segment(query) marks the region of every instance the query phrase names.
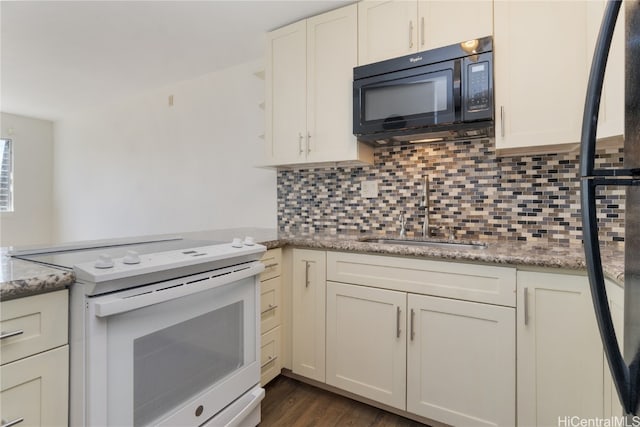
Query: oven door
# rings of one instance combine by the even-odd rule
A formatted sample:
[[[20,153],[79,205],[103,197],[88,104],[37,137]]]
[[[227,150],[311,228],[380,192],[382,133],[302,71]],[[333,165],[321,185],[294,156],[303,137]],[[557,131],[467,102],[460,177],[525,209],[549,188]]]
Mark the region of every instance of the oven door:
[[[88,329],[86,355],[87,377],[87,425],[149,425],[196,426],[201,425],[258,384],[260,372],[258,357],[258,302],[259,293],[257,273],[264,267],[258,263],[253,268],[233,272],[233,267],[217,271],[214,277],[206,273],[103,296],[88,298],[86,317]]]
[[[361,79],[354,81],[354,135],[364,135],[459,122],[461,118],[460,60],[454,60]]]

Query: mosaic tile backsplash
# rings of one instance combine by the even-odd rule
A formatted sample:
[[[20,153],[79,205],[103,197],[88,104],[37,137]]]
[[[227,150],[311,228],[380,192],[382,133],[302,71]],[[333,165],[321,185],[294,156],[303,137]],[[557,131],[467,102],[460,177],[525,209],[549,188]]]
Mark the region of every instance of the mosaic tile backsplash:
[[[545,155],[498,157],[491,139],[397,147],[377,148],[372,166],[325,167],[312,169],[283,169],[278,171],[278,226],[281,231],[337,233],[344,232],[399,234],[400,228],[399,215],[404,212],[407,219],[407,237],[421,237],[424,211],[420,206],[425,176],[429,177],[430,225],[437,228],[434,235],[448,238],[450,229],[454,229],[457,238],[476,240],[502,240],[543,241],[561,244],[580,244],[582,240],[579,193],[579,154],[575,152]],[[624,240],[624,189],[610,187],[599,190],[598,197],[600,238],[602,242],[620,242]],[[622,165],[623,142],[599,149],[597,163],[598,167],[616,167]],[[361,183],[377,179],[379,192],[376,198],[361,197]]]

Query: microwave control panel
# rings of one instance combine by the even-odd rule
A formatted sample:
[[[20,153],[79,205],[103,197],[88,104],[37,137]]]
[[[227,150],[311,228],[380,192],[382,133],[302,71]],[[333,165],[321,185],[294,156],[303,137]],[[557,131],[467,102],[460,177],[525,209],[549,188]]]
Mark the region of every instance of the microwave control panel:
[[[489,96],[490,92],[490,69],[489,62],[485,61],[467,65],[467,74],[468,90],[467,107],[468,111],[476,111],[488,109],[491,104]]]

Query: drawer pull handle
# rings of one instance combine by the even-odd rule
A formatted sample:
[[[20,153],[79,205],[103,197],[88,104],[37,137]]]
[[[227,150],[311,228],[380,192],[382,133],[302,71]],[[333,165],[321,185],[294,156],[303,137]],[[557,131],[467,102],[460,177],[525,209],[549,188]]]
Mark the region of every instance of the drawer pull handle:
[[[261,312],[261,314],[264,314],[274,310],[279,307],[277,306],[279,305],[272,305],[270,304],[268,308]]]
[[[7,332],[6,333],[4,332],[0,333],[0,340],[16,336],[23,334],[25,332],[22,330],[15,330],[17,331]],[[1,426],[0,427],[5,427],[3,426],[5,425]]]
[[[2,419],[2,423],[0,427],[10,427],[18,424],[24,421],[24,418],[21,417],[5,423],[4,419],[3,421]]]
[[[272,267],[277,267],[278,265],[278,263],[273,263],[265,265],[265,269],[274,268]]]
[[[269,364],[274,361],[279,357],[275,356],[269,356],[268,360],[263,364],[262,363],[261,368],[263,368]]]

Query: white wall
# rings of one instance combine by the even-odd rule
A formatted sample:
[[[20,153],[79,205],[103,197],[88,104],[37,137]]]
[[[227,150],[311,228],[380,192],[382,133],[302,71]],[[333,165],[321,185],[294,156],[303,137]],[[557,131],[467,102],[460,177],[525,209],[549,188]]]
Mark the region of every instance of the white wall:
[[[264,141],[258,137],[264,132],[264,113],[258,106],[264,95],[264,82],[252,74],[261,68],[260,62],[252,62],[203,76],[197,79],[177,84],[113,106],[81,114],[55,123],[54,130],[56,145],[54,160],[54,237],[56,241],[67,241],[248,226],[276,227],[276,171],[255,168],[264,152]],[[174,95],[174,107],[168,105],[168,95]]]
[[[52,188],[53,122],[5,113],[0,113],[0,125],[2,138],[10,138],[13,142],[14,166],[14,212],[0,213],[0,246],[18,246],[50,243],[52,236]]]

